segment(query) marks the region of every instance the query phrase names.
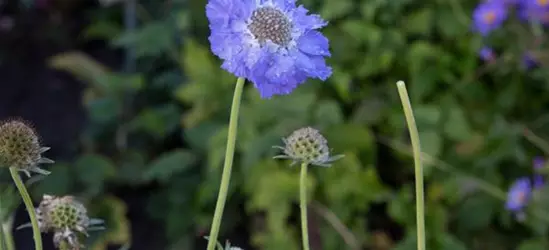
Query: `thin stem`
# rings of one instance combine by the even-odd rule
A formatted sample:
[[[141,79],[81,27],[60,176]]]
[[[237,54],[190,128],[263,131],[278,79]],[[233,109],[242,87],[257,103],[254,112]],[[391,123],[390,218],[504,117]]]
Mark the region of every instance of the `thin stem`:
[[[29,215],[33,231],[33,236],[35,244],[35,250],[43,250],[42,243],[41,234],[36,216],[35,209],[30,196],[21,179],[17,169],[13,167],[10,167],[10,172],[13,180],[21,196],[26,208]]]
[[[424,207],[424,198],[423,175],[423,169],[421,159],[421,150],[418,130],[415,121],[410,101],[404,81],[398,81],[397,86],[407,123],[410,135],[414,159],[415,173],[416,204],[417,241],[417,250],[425,250],[425,230]]]
[[[301,164],[300,181],[300,202],[301,218],[302,240],[303,246],[303,250],[309,250],[309,237],[308,233],[307,200],[307,196],[306,198],[307,192],[306,188],[307,168],[308,164],[305,162]]]
[[[7,245],[4,229],[2,226],[2,224],[0,224],[0,249],[2,250],[6,250],[6,245]]]
[[[238,78],[235,89],[232,103],[229,123],[227,143],[225,158],[219,193],[214,214],[211,230],[210,232],[207,250],[214,250],[217,242],[217,239],[221,222],[229,186],[235,146],[237,131],[238,120],[241,98],[245,81],[245,78]]]
[[[15,246],[14,239],[13,237],[11,223],[12,225],[12,220],[10,217],[9,222],[9,226],[8,224],[5,228],[4,225],[0,225],[3,227],[5,243],[6,243],[7,250],[15,250]]]

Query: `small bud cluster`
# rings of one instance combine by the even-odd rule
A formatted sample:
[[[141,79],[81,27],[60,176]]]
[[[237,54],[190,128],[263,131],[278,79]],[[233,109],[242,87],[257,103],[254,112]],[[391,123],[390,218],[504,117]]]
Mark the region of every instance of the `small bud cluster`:
[[[42,157],[41,154],[48,150],[48,147],[41,147],[39,141],[38,137],[33,129],[21,121],[9,121],[0,125],[0,167],[13,167],[23,172],[28,176],[30,176],[30,172],[34,172],[42,174],[49,174],[49,172],[39,168],[37,165],[43,163],[53,163],[53,161],[47,158]]]
[[[64,245],[70,247],[70,249],[80,249],[81,246],[79,242],[77,233],[87,236],[88,229],[93,224],[103,223],[94,220],[90,220],[87,214],[87,211],[83,204],[71,196],[58,197],[44,194],[43,199],[36,210],[38,220],[40,229],[43,232],[54,232],[54,242],[57,247]]]
[[[299,162],[309,164],[326,167],[330,167],[332,162],[343,157],[342,155],[330,157],[330,151],[327,140],[322,136],[318,130],[310,127],[305,127],[295,131],[288,137],[283,139],[285,146],[283,147],[276,146],[283,150],[284,155],[274,156],[277,158],[289,159],[293,160],[292,165]]]

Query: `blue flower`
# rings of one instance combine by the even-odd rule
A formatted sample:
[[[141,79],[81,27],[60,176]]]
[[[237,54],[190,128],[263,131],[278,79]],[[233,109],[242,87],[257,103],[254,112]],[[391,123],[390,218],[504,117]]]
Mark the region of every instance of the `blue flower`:
[[[223,60],[222,68],[232,73],[238,77],[244,77],[251,81],[258,90],[262,98],[269,98],[275,95],[282,95],[291,93],[295,88],[309,78],[317,78],[325,81],[332,73],[332,69],[326,65],[325,58],[330,56],[328,39],[316,30],[328,24],[318,15],[308,15],[308,10],[301,6],[296,7],[295,0],[209,0],[206,9],[211,34],[209,39],[213,53]]]
[[[513,212],[521,212],[528,202],[530,198],[532,189],[531,182],[528,177],[523,177],[516,180],[513,184],[509,190],[506,205],[506,209]]]
[[[473,14],[473,29],[478,32],[482,35],[486,35],[496,28],[500,27],[503,22],[507,19],[507,12],[506,3],[503,1],[488,1],[482,3],[478,5]]]
[[[545,25],[549,23],[549,0],[521,0],[519,9],[518,14],[520,19],[527,21],[538,22]]]

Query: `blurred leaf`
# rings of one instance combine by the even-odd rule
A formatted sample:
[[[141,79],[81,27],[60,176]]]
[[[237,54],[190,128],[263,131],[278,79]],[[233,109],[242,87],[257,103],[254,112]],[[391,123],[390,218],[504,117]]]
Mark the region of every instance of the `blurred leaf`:
[[[114,165],[109,158],[99,155],[86,154],[79,157],[75,163],[74,170],[78,173],[77,177],[79,181],[83,183],[86,188],[86,193],[96,195],[101,193],[103,189],[104,182],[115,176],[116,171]]]
[[[107,250],[109,245],[112,244],[122,245],[131,241],[130,221],[126,217],[127,208],[125,203],[116,197],[111,196],[107,196],[99,201],[93,203],[90,207],[91,217],[102,219],[105,221],[106,230],[93,233],[92,236],[96,235],[96,240],[89,239],[94,243],[86,245],[90,248],[88,249],[99,250]]]
[[[141,28],[132,32],[129,31],[122,34],[111,42],[116,46],[130,47],[134,49],[137,57],[158,56],[167,52],[173,52],[169,50],[176,47],[173,38],[173,32],[170,26],[160,21],[154,21],[146,24]]]
[[[352,1],[348,0],[342,0],[338,1],[325,1],[322,9],[320,13],[320,14],[324,19],[329,20],[330,20],[341,17],[341,16],[345,15],[351,11],[353,7],[353,5]]]
[[[458,141],[464,141],[469,139],[472,135],[471,128],[465,114],[461,108],[455,106],[450,108],[448,118],[445,123],[444,129],[445,133],[450,139]]]
[[[166,153],[165,153],[150,163],[149,168],[143,174],[143,179],[146,181],[151,181],[156,180],[162,182],[167,182],[174,174],[179,173],[187,169],[194,164],[196,159],[192,153],[187,150],[183,149],[177,149]]]
[[[458,222],[460,227],[467,230],[478,230],[487,226],[491,222],[494,217],[496,210],[497,206],[500,206],[500,202],[491,197],[485,195],[473,195],[465,200],[458,213]]]
[[[531,240],[527,240],[522,242],[517,249],[518,250],[535,250],[546,249],[546,245],[542,240],[532,239]]]

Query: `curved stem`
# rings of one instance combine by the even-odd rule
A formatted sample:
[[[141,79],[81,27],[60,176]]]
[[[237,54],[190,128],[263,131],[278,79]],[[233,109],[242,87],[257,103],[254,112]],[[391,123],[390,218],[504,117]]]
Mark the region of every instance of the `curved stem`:
[[[421,152],[419,135],[413,114],[413,112],[404,81],[398,81],[397,86],[407,123],[410,135],[414,159],[415,173],[416,206],[417,239],[417,250],[425,250],[425,231],[424,208],[424,198],[423,175],[423,169],[421,159]]]
[[[26,208],[29,215],[32,227],[33,232],[33,236],[35,244],[35,250],[42,250],[42,243],[41,234],[36,216],[35,209],[30,196],[26,188],[21,179],[17,169],[10,166],[10,172],[13,180],[21,196]]]
[[[307,173],[307,163],[303,162],[301,166],[300,181],[300,202],[301,218],[302,240],[303,246],[303,250],[309,250],[309,237],[308,233],[307,200],[307,196],[306,198],[307,192],[306,188],[307,181],[306,183]]]
[[[220,226],[226,200],[230,181],[235,145],[237,130],[239,112],[241,100],[245,79],[243,78],[238,78],[235,89],[232,102],[229,125],[226,152],[219,193],[214,214],[212,225],[209,237],[207,250],[214,250],[216,245]]]

